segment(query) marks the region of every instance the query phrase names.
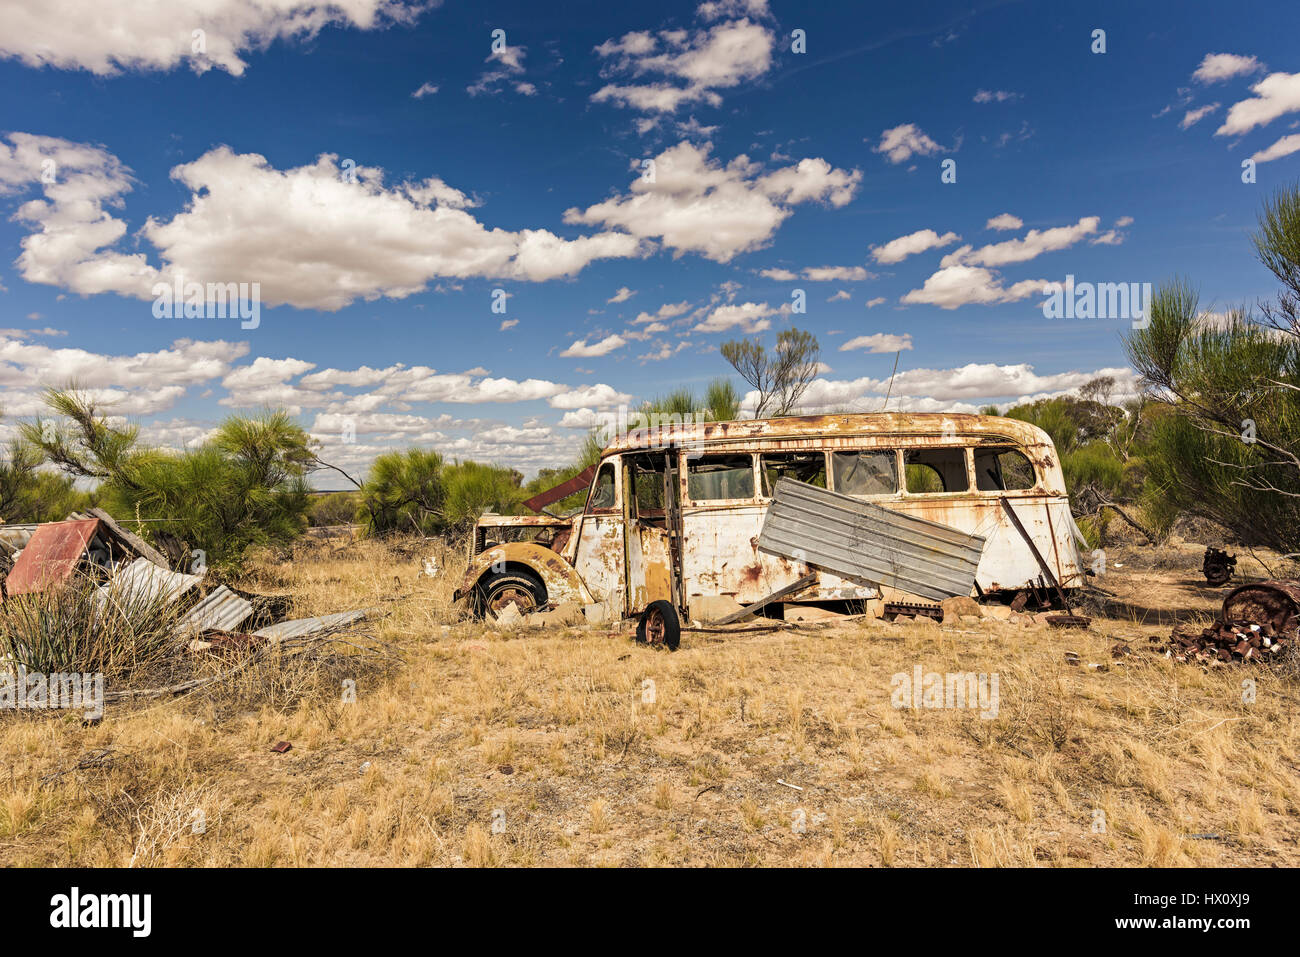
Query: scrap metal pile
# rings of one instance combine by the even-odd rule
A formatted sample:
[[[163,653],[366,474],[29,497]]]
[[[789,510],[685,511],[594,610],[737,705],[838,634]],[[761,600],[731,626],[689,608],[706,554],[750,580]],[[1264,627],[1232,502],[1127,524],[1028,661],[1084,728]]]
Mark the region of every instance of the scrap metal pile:
[[[1168,640],[1166,655],[1180,662],[1218,662],[1226,664],[1265,663],[1274,658],[1280,659],[1284,652],[1294,653],[1300,641],[1300,580],[1270,580],[1237,587],[1225,598],[1221,617],[1211,625],[1198,632],[1184,626],[1176,627]]]
[[[21,527],[1,526],[12,534],[0,537],[0,551],[8,558],[0,572],[0,595],[6,599],[59,586],[77,574],[93,575],[100,583],[98,590],[105,600],[125,597],[159,599],[182,610],[175,628],[179,637],[188,639],[191,652],[278,641],[334,631],[376,613],[374,609],[361,609],[318,617],[286,620],[292,600],[289,596],[256,595],[206,581],[206,569],[195,569],[195,575],[171,570],[164,555],[117,523],[108,513],[96,508],[85,514],[75,513],[66,521]]]

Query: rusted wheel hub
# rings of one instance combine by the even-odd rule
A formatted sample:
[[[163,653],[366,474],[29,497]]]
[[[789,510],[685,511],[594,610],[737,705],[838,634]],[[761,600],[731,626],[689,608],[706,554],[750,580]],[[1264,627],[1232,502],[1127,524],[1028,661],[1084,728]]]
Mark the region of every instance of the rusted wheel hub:
[[[662,645],[665,639],[666,627],[662,613],[653,608],[647,615],[645,623],[645,636],[647,644],[654,646]]]
[[[512,584],[491,592],[487,602],[487,608],[492,617],[497,617],[508,605],[513,604],[521,615],[526,615],[534,611],[536,607],[536,602],[532,593],[527,589],[521,586]]]

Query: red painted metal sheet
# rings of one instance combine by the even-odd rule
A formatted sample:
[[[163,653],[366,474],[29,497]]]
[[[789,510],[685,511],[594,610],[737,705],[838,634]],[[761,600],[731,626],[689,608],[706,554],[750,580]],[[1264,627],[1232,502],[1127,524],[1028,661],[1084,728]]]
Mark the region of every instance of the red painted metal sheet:
[[[80,562],[100,526],[99,519],[87,519],[42,524],[38,527],[16,561],[6,580],[6,591],[10,595],[38,592],[52,584],[66,580]]]
[[[554,487],[531,498],[522,504],[534,512],[539,512],[547,506],[551,504],[588,487],[595,473],[597,467],[593,464],[574,477]]]

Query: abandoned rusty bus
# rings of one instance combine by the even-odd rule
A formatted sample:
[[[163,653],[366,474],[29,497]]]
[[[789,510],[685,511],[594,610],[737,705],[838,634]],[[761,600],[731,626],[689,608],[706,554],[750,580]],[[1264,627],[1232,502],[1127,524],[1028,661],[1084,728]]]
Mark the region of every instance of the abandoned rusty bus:
[[[929,413],[870,413],[699,423],[627,432],[617,437],[588,472],[528,502],[535,511],[587,487],[586,506],[575,515],[483,516],[476,526],[468,570],[455,598],[468,598],[478,615],[497,615],[511,603],[522,613],[576,602],[592,621],[638,617],[638,638],[675,646],[683,617],[708,620],[709,599],[719,595],[745,606],[780,594],[768,613],[797,604],[885,600],[918,603],[951,593],[1006,599],[1022,590],[1071,589],[1081,585],[1083,572],[1061,468],[1051,440],[1040,428],[1018,420],[991,416]],[[780,480],[787,486],[876,509],[874,515],[909,516],[924,529],[944,529],[976,544],[966,577],[948,592],[886,586],[881,578],[831,570],[813,554],[766,549],[759,541]]]

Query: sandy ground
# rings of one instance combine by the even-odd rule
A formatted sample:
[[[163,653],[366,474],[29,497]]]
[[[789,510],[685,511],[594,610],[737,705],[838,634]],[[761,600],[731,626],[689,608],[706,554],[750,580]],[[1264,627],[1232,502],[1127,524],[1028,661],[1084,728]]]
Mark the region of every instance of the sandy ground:
[[[637,646],[626,631],[586,628],[501,631],[457,620],[452,577],[418,578],[419,553],[367,544],[313,546],[289,562],[264,562],[246,585],[298,595],[300,615],[378,604],[389,613],[365,629],[402,657],[389,667],[268,668],[184,697],[112,709],[92,728],[67,715],[0,715],[0,863],[30,865],[792,865],[933,866],[1300,865],[1297,683],[1265,671],[1174,664],[1148,638],[1166,635],[1173,620],[1210,620],[1225,590],[1206,588],[1198,572],[1201,546],[1114,549],[1086,611],[1097,617],[1087,632],[984,620],[945,625],[864,621],[795,630],[686,635],[675,654]],[[997,697],[971,707],[896,707],[900,678],[922,673],[997,676]],[[440,549],[440,567],[459,573],[462,556]],[[1244,557],[1237,582],[1264,572]],[[1114,659],[1115,644],[1127,643],[1134,653]],[[340,692],[355,681],[355,701]]]

